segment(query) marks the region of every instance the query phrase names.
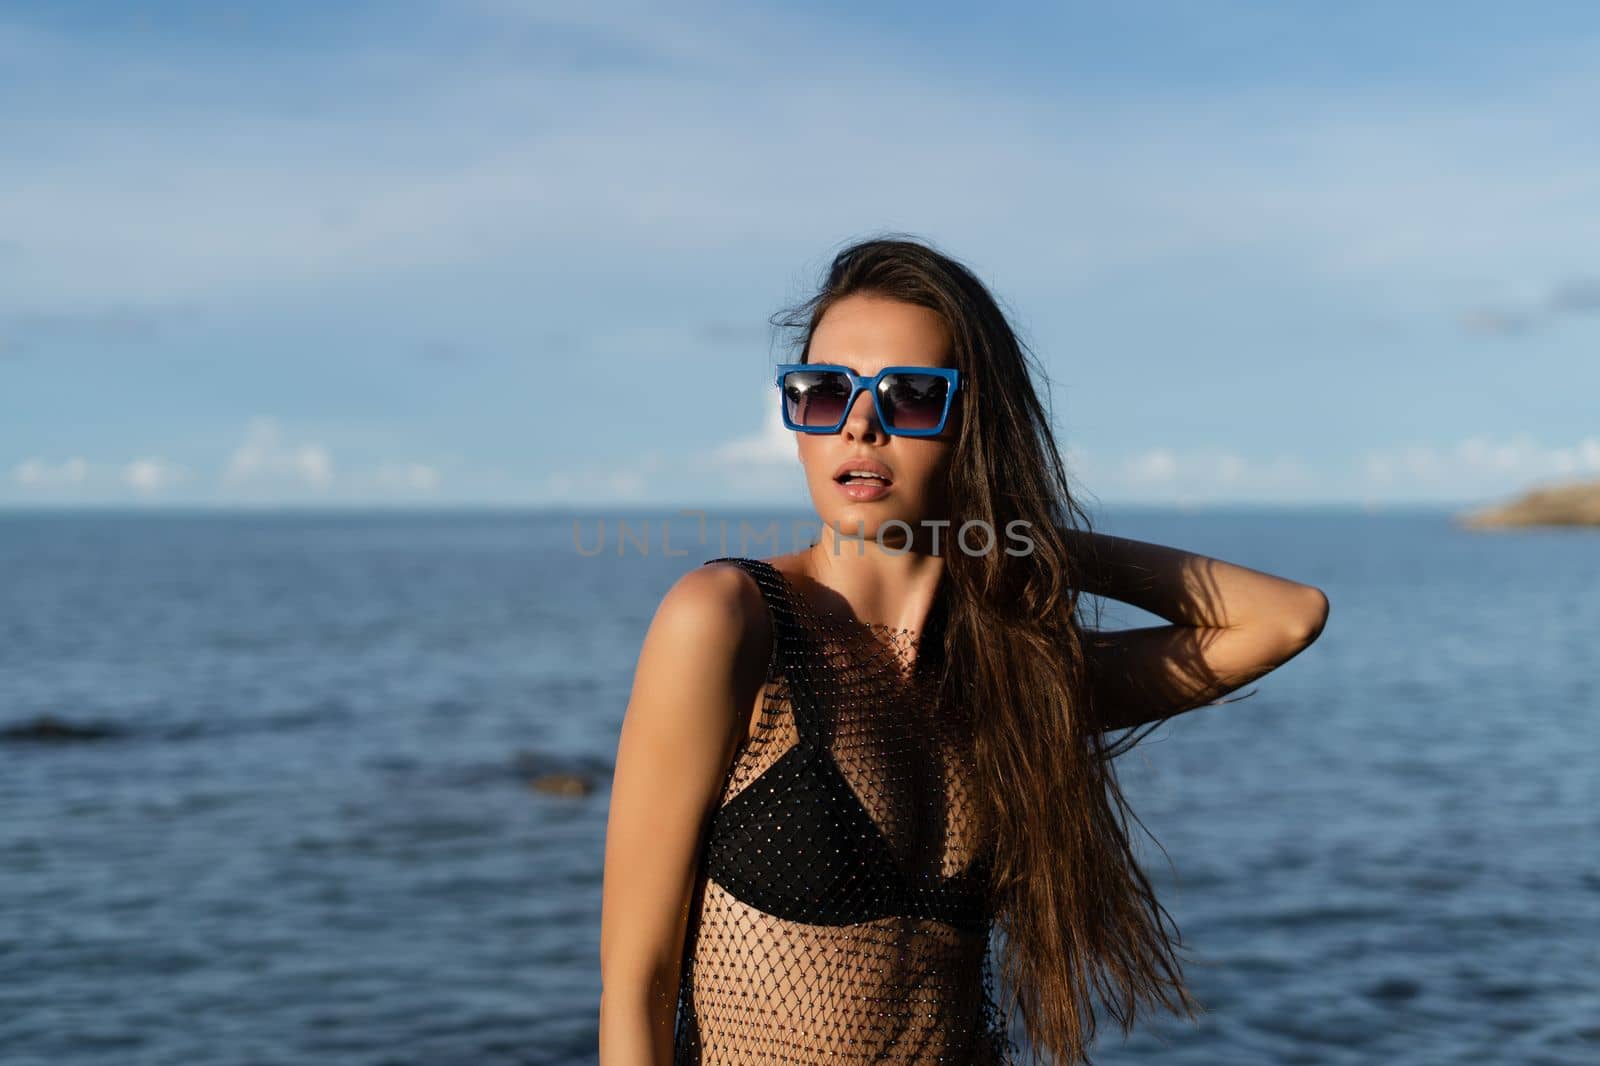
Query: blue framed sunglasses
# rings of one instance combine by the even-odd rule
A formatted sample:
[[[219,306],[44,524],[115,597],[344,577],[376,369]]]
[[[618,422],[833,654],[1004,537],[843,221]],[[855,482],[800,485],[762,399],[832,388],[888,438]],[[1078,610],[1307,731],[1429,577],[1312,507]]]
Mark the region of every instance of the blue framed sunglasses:
[[[833,364],[779,364],[776,377],[785,428],[798,432],[828,434],[840,432],[858,394],[864,390],[871,394],[879,423],[888,435],[923,437],[936,435],[944,429],[961,378],[958,369],[891,365],[868,377],[857,375],[851,368]]]

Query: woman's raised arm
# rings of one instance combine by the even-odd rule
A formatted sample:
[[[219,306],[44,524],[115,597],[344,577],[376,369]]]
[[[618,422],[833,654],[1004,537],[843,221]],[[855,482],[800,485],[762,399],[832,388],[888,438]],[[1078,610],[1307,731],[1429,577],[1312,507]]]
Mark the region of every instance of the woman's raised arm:
[[[1089,630],[1085,649],[1101,730],[1127,729],[1205,705],[1275,669],[1318,639],[1329,614],[1329,600],[1319,588],[1181,549],[1103,534],[1071,531],[1080,562],[1079,584],[1082,591],[1128,603],[1167,619],[1172,624],[1119,630]]]

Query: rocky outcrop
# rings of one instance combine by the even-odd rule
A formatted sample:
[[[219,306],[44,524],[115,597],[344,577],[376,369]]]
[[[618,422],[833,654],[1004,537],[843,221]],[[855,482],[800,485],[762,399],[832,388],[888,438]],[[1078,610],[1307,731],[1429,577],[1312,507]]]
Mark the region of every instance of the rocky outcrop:
[[[43,715],[30,720],[0,728],[0,741],[20,742],[52,743],[100,740],[119,736],[121,731],[109,723],[66,721],[50,715]]]
[[[1458,516],[1456,522],[1463,527],[1485,529],[1537,526],[1590,526],[1600,528],[1600,480],[1534,488],[1511,501]]]

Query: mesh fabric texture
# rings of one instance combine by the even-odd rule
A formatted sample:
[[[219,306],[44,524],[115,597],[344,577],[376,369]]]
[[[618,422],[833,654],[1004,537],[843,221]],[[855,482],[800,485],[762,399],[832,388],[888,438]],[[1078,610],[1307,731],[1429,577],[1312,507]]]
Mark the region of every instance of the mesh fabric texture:
[[[754,732],[737,748],[703,838],[679,977],[674,1064],[935,1063],[998,1064],[1016,1061],[995,1007],[989,939],[993,918],[985,889],[989,855],[978,820],[972,776],[970,708],[941,709],[933,693],[943,620],[937,606],[920,636],[813,609],[779,570],[761,560],[725,558],[757,581],[772,621],[773,649]]]

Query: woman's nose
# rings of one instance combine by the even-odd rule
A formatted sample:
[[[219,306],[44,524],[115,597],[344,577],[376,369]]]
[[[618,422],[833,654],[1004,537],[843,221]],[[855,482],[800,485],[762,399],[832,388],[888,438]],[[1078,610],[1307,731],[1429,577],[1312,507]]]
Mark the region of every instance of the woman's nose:
[[[841,429],[841,433],[848,438],[858,439],[875,440],[883,436],[883,430],[877,419],[877,411],[871,394],[865,390],[857,395]]]

